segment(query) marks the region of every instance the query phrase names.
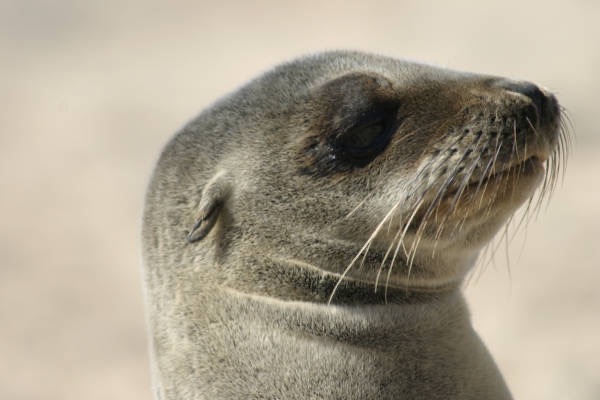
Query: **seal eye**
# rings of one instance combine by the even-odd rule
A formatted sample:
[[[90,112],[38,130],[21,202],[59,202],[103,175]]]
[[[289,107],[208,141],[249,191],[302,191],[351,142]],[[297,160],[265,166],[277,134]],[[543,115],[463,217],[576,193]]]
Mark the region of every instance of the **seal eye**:
[[[362,167],[366,165],[385,149],[390,139],[392,130],[391,127],[390,118],[381,115],[377,115],[364,121],[358,123],[344,131],[335,138],[334,148],[338,157],[354,166]]]
[[[336,142],[347,149],[361,150],[361,149],[365,150],[369,147],[373,145],[377,138],[383,133],[385,126],[383,119],[380,119],[369,124],[361,126],[356,126],[348,130],[339,136]]]

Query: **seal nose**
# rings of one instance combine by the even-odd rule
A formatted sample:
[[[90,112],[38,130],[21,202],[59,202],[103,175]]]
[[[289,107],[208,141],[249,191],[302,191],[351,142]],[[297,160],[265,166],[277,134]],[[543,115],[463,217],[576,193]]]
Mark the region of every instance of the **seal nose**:
[[[533,103],[537,109],[538,113],[543,114],[544,104],[546,100],[546,96],[540,89],[537,85],[527,82],[520,82],[508,81],[501,86],[506,89],[506,90],[522,94],[529,98]]]
[[[547,113],[549,98],[538,86],[532,83],[524,81],[516,81],[504,79],[498,81],[495,86],[506,90],[512,92],[521,94],[529,98],[536,110],[538,116],[543,117]]]

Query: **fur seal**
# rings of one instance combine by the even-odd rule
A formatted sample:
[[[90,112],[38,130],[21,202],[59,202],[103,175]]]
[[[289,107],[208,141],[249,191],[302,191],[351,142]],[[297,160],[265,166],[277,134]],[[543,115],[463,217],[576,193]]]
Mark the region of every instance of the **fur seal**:
[[[460,72],[358,52],[330,52],[302,58],[279,66],[214,104],[180,130],[164,148],[148,188],[143,219],[144,274],[151,339],[153,377],[156,399],[508,399],[512,397],[491,356],[472,327],[460,286],[481,250],[521,205],[533,199],[534,192],[545,194],[551,190],[564,156],[567,142],[561,109],[554,95],[532,83]]]

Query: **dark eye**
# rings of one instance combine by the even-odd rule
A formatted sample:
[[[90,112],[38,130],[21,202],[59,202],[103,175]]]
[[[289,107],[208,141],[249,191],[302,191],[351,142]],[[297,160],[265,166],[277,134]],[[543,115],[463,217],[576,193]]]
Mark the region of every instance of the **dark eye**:
[[[380,136],[384,133],[385,127],[384,121],[381,119],[365,125],[352,127],[337,138],[337,144],[348,149],[352,148],[356,150],[362,149],[366,149],[374,144]]]
[[[334,145],[337,157],[355,166],[361,167],[366,165],[385,149],[388,144],[393,132],[392,115],[380,115],[372,116],[345,130],[335,138]]]

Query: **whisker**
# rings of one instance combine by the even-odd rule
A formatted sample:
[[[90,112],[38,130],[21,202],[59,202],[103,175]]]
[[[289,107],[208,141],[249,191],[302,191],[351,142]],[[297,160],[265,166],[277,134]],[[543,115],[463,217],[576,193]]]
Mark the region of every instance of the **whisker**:
[[[387,295],[389,283],[390,278],[392,269],[401,245],[404,246],[404,238],[413,220],[417,214],[424,202],[424,195],[416,206],[413,212],[409,218],[402,232],[402,234],[398,240],[397,245],[395,250],[387,273],[384,295],[385,302],[387,303]]]
[[[376,274],[375,285],[375,294],[377,291],[377,289],[380,276],[381,273],[389,255],[391,252],[392,248],[394,248],[394,244],[398,238],[401,234],[402,233],[402,229],[398,229],[398,231],[390,243],[386,252],[380,264],[377,275]],[[402,226],[401,222],[399,226]]]
[[[349,219],[361,206],[365,204],[369,197],[369,195],[367,195],[363,200],[358,203],[358,205],[345,216],[344,219]]]
[[[330,295],[327,305],[331,304],[331,302],[335,294],[341,283],[344,279],[352,267],[356,262],[363,252],[370,247],[371,243],[377,235],[389,217],[393,214],[400,204],[400,201],[396,203],[377,226],[374,231],[359,251],[357,255],[353,259],[340,276]]]

